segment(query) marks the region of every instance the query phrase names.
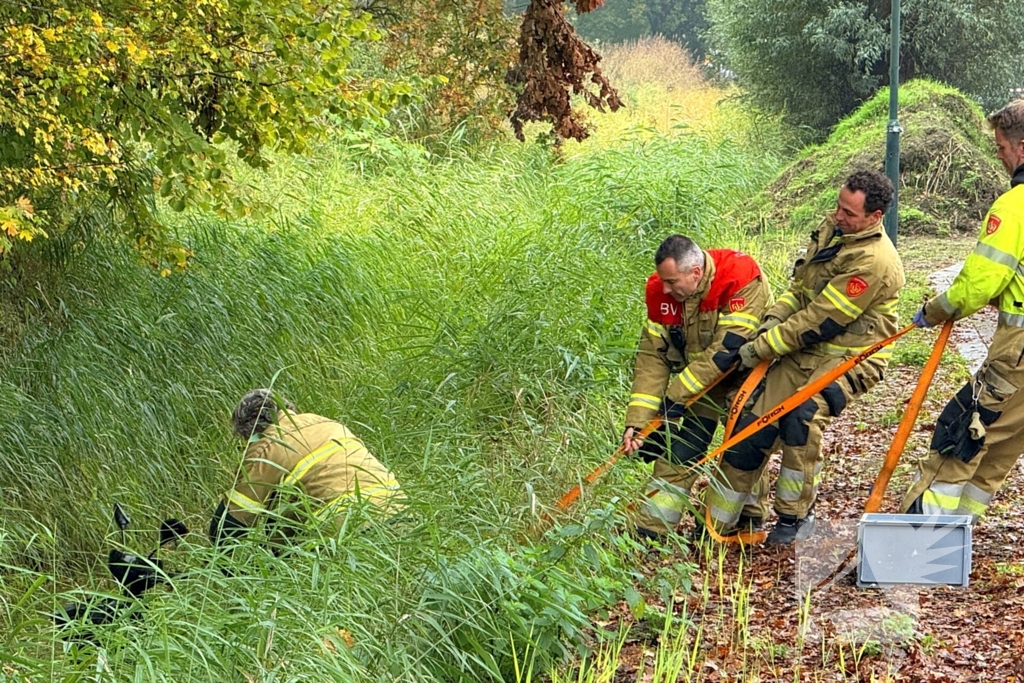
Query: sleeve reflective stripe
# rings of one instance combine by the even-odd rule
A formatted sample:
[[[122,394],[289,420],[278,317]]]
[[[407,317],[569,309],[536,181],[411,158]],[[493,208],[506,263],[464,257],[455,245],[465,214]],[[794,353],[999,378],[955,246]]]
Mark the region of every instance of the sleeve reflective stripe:
[[[667,336],[667,332],[665,326],[662,325],[649,320],[648,319],[646,328],[649,334],[655,337],[663,337]]]
[[[892,314],[896,313],[898,306],[899,301],[898,298],[891,301],[882,303],[878,307],[879,311],[885,314]]]
[[[258,514],[266,512],[267,508],[259,502],[232,489],[225,494],[225,497],[229,503],[234,505],[242,511],[254,514]]]
[[[764,336],[767,343],[778,356],[782,356],[790,353],[792,349],[786,345],[782,338],[781,334],[779,330],[779,325],[767,331]]]
[[[1016,256],[996,248],[989,244],[978,242],[974,249],[973,253],[991,262],[1008,268],[1016,273],[1021,273],[1024,268]]]
[[[838,345],[827,342],[820,342],[817,347],[832,355],[856,355],[871,347],[868,346],[846,346]],[[888,359],[892,357],[894,345],[891,344],[884,347],[871,356],[872,358],[881,359]]]
[[[631,393],[631,399],[628,405],[631,407],[640,407],[658,410],[661,404],[661,397],[640,393]]]
[[[362,443],[358,439],[352,438],[346,438],[333,441],[311,452],[299,461],[289,473],[283,478],[282,484],[287,485],[293,484],[299,481],[315,466],[334,453],[341,449],[343,443],[352,443],[362,447]]]
[[[956,316],[958,312],[958,310],[949,299],[947,291],[940,294],[936,299],[938,304],[947,315]]]
[[[689,392],[695,394],[700,393],[704,386],[693,373],[689,367],[686,367],[679,375],[679,379]]]
[[[799,302],[792,292],[787,291],[779,297],[778,302],[784,304],[790,308],[795,312],[799,310]]]
[[[842,293],[830,282],[824,289],[822,293],[837,309],[849,317],[856,319],[865,312]]]
[[[719,316],[718,321],[719,325],[743,327],[752,331],[756,330],[759,323],[759,319],[752,315],[740,312],[732,312],[730,314]]]

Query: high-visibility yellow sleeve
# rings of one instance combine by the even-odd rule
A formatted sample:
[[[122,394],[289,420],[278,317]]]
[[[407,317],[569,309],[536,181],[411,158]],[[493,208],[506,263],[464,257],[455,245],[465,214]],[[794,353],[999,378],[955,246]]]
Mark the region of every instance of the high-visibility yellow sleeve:
[[[1019,212],[1009,205],[1010,193],[1006,193],[993,204],[983,223],[978,241],[948,290],[929,301],[925,308],[926,319],[931,324],[938,324],[949,319],[956,320],[973,314],[998,297],[1016,275],[1024,272],[1024,266],[1021,262],[1024,257],[1024,229]]]

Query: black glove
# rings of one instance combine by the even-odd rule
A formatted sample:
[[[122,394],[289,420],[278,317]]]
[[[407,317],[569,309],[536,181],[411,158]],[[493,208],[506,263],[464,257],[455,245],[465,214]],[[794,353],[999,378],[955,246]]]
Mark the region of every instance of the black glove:
[[[684,403],[676,402],[666,397],[662,399],[659,410],[659,414],[664,418],[668,420],[673,420],[678,419],[684,416],[688,410]]]

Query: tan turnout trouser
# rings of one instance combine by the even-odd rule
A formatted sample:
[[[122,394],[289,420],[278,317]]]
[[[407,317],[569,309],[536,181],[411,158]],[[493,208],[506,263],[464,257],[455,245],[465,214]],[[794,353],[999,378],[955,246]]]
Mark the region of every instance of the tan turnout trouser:
[[[987,361],[975,376],[949,402],[940,415],[932,440],[930,454],[919,461],[914,483],[904,497],[901,510],[906,512],[919,501],[917,511],[927,514],[970,514],[977,521],[1005,480],[1024,449],[1024,391],[1020,391],[1024,370],[1000,359]],[[968,427],[975,411],[986,432],[983,439],[974,439]],[[973,404],[976,396],[977,409]]]
[[[702,467],[695,468],[691,465],[707,454],[716,429],[728,404],[727,395],[734,387],[715,387],[682,418],[668,427],[664,427],[648,437],[638,456],[654,462],[653,476],[648,484],[646,496],[635,519],[636,526],[659,534],[675,532],[685,511],[692,507],[689,499],[692,487],[701,473],[708,470]],[[742,510],[747,516],[765,518],[768,512],[766,498],[767,484],[752,491]]]
[[[719,474],[711,484],[706,499],[711,519],[720,534],[732,530],[757,483],[762,477],[771,454],[781,445],[783,454],[780,472],[776,483],[775,512],[805,518],[815,501],[820,483],[823,464],[821,445],[823,431],[835,416],[839,415],[849,402],[867,392],[882,376],[884,361],[869,359],[827,386],[794,410],[728,450],[724,455]],[[735,426],[737,432],[844,361],[846,357],[816,355],[804,352],[797,352],[783,357],[770,369],[750,411],[742,413]]]

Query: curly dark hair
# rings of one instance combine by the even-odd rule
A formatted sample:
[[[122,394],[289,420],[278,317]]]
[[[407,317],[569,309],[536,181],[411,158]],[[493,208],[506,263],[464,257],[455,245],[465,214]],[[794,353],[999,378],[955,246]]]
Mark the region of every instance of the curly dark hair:
[[[869,170],[862,170],[852,174],[846,179],[844,186],[852,192],[863,192],[865,196],[864,208],[866,215],[881,210],[884,214],[888,209],[894,194],[893,185],[885,175],[877,171]]]
[[[269,389],[254,389],[244,396],[234,410],[231,417],[233,431],[239,438],[248,439],[254,434],[262,434],[269,425],[276,423],[279,411],[286,409],[296,413],[297,407],[286,398],[275,396],[273,391]]]

